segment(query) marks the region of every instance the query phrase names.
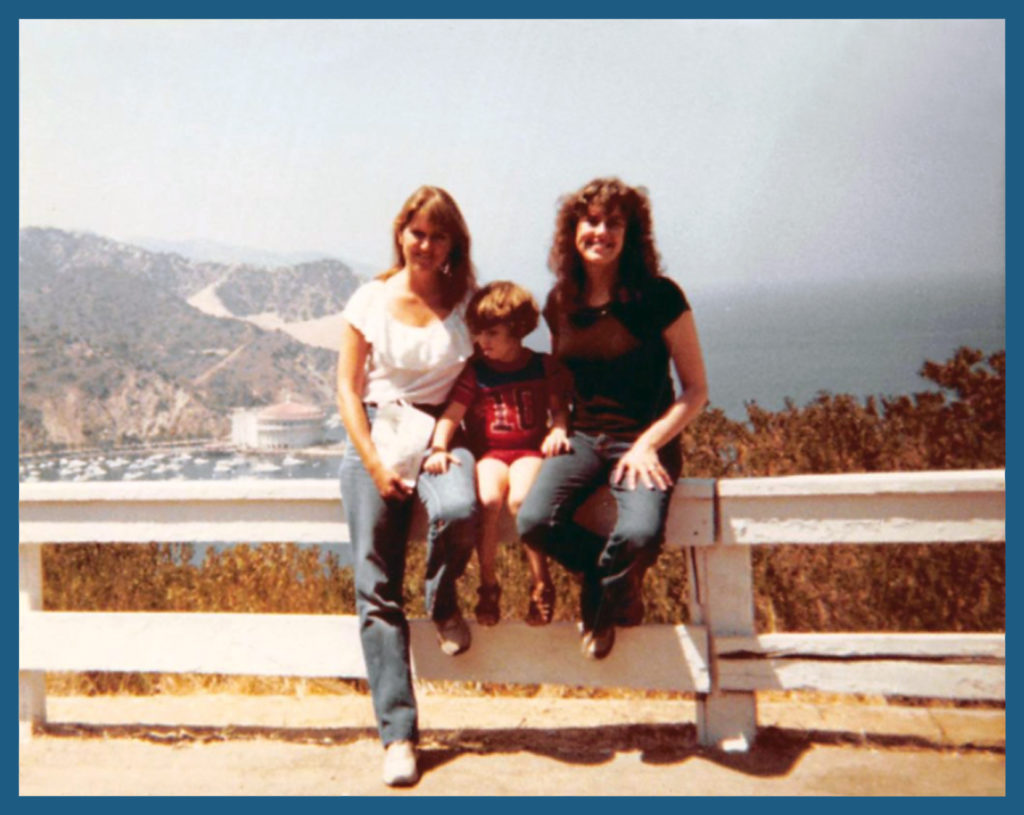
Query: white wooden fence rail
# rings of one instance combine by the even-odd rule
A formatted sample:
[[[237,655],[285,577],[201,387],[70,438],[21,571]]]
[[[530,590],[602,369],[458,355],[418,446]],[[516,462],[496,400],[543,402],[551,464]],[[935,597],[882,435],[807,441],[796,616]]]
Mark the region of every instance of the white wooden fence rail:
[[[755,690],[800,689],[980,699],[1005,699],[1005,647],[1003,634],[755,634],[750,545],[771,544],[1005,542],[1005,472],[990,470],[681,481],[675,491],[666,532],[666,546],[688,548],[692,590],[689,626],[649,625],[621,630],[611,657],[595,664],[579,656],[575,625],[564,623],[538,629],[515,622],[475,629],[472,649],[454,659],[439,654],[429,622],[412,623],[413,668],[419,678],[672,689],[698,693],[698,733],[702,744],[748,745],[756,735]],[[349,540],[335,480],[263,481],[28,483],[19,488],[19,733],[28,739],[34,724],[45,721],[45,672],[94,670],[365,677],[356,618],[349,615],[43,612],[41,544],[81,542],[340,542]],[[596,529],[607,528],[615,508],[605,491],[582,507],[579,518]]]

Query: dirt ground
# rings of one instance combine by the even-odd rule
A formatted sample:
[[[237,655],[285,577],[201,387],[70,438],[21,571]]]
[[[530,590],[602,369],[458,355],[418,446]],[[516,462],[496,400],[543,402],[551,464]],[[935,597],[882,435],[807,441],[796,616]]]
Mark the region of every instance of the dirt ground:
[[[582,795],[673,796],[696,795],[1005,795],[1005,712],[998,710],[919,708],[782,701],[759,702],[759,736],[748,753],[728,753],[698,747],[693,702],[658,699],[586,699],[452,696],[441,693],[420,693],[422,781],[411,789],[391,790],[378,780],[382,754],[366,695],[244,696],[223,694],[141,697],[49,697],[46,723],[19,751],[19,786],[21,795],[263,795],[530,796]]]

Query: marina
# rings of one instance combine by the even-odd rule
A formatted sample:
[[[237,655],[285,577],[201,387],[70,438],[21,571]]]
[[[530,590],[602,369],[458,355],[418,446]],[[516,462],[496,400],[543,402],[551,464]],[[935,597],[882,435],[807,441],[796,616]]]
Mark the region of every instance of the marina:
[[[65,481],[208,480],[247,478],[336,478],[345,443],[300,450],[272,451],[197,448],[193,450],[72,453],[26,456],[19,459],[19,482]]]
[[[322,443],[300,448],[248,448],[224,439],[198,438],[158,441],[114,448],[84,447],[25,453],[19,456],[19,482],[60,481],[211,480],[249,478],[335,478],[346,444],[346,433],[336,413],[331,413],[323,422]]]
[[[341,442],[306,449],[283,451],[240,451],[225,445],[217,447],[207,446],[173,450],[169,449],[58,454],[25,456],[19,462],[19,483],[54,482],[216,481],[251,479],[336,479],[346,443]],[[208,550],[225,551],[236,544],[222,541],[191,541],[191,561],[195,566],[203,563]],[[344,566],[351,563],[351,547],[347,542],[325,541],[318,544],[324,555],[335,554]]]

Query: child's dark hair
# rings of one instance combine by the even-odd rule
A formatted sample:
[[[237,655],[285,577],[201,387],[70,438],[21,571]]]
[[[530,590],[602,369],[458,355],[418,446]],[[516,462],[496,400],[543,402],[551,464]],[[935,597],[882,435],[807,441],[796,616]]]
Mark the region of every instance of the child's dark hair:
[[[471,332],[476,333],[500,324],[507,324],[513,336],[521,340],[537,327],[540,313],[537,303],[529,291],[511,281],[496,281],[485,285],[474,294],[467,307],[466,320]]]

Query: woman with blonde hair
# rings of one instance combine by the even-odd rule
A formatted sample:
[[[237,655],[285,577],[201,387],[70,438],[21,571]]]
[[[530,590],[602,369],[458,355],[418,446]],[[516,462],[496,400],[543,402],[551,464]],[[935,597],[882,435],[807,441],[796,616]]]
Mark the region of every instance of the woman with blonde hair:
[[[358,288],[344,308],[337,383],[339,413],[349,437],[340,470],[341,493],[354,552],[356,602],[362,646],[381,740],[385,747],[384,782],[390,785],[411,785],[419,779],[416,758],[418,719],[410,668],[409,627],[403,608],[402,586],[414,491],[428,512],[425,608],[436,627],[441,650],[453,657],[470,647],[470,633],[457,604],[456,585],[476,544],[477,508],[473,455],[457,443],[450,452],[456,465],[439,474],[417,472],[433,423],[474,348],[465,321],[465,303],[475,288],[468,229],[455,201],[441,188],[426,186],[414,191],[394,220],[395,264],[390,270]],[[423,418],[427,430],[407,472],[391,459],[385,434],[377,433],[398,410],[400,436]]]
[[[707,400],[705,370],[692,311],[680,287],[663,275],[654,242],[650,206],[645,189],[631,187],[614,178],[600,178],[561,200],[549,264],[557,279],[543,311],[552,336],[552,353],[573,375],[570,454],[546,458],[516,518],[522,540],[582,575],[580,609],[583,626],[582,651],[587,658],[602,659],[613,649],[616,625],[639,624],[644,613],[639,593],[643,572],[658,556],[672,489],[681,469],[678,433],[700,413]],[[608,484],[617,505],[617,521],[609,537],[602,537],[572,521],[577,507],[602,484]],[[682,385],[682,395],[675,395],[671,375],[673,367]]]

